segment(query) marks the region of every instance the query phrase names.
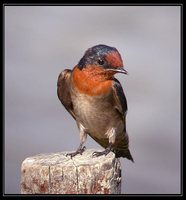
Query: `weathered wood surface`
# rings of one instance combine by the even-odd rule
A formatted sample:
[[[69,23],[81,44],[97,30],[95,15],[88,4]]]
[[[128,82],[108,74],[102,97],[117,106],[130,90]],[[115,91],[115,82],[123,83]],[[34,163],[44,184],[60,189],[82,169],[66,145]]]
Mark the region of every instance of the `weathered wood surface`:
[[[90,149],[85,151],[82,155],[77,155],[71,159],[70,156],[66,157],[66,153],[70,152],[63,152],[47,154],[41,154],[31,157],[26,158],[22,163],[21,172],[21,194],[121,194],[121,167],[120,160],[111,152],[106,156],[102,156],[94,158],[92,157],[92,153],[97,150]]]

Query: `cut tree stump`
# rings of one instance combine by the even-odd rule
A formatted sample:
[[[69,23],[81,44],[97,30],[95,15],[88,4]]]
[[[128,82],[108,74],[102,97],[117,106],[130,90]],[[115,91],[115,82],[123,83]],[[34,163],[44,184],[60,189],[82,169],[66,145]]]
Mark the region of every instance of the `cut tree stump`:
[[[41,154],[31,157],[26,158],[22,163],[21,172],[21,194],[121,194],[121,166],[119,158],[115,158],[115,154],[111,152],[106,156],[105,155],[98,157],[93,158],[92,155],[93,151],[99,151],[94,149],[90,149],[85,151],[82,155],[77,155],[71,159],[70,156],[65,155],[70,152],[64,152],[45,154]]]

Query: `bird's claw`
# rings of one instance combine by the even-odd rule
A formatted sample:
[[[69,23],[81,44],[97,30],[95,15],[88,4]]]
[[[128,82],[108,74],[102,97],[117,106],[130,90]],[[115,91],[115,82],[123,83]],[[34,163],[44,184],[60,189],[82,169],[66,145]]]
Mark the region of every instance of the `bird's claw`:
[[[98,157],[104,155],[106,156],[110,151],[109,151],[106,149],[105,151],[99,152],[93,152],[92,157]]]
[[[85,151],[86,147],[84,145],[83,147],[79,149],[75,152],[71,153],[67,153],[66,156],[66,157],[69,156],[71,157],[72,160],[72,157],[76,156],[78,154],[83,155],[81,154]]]
[[[83,146],[82,150],[81,148],[82,152],[84,152],[86,148],[86,146]]]
[[[101,153],[103,152],[93,152],[92,155],[92,157],[98,157],[104,154]]]

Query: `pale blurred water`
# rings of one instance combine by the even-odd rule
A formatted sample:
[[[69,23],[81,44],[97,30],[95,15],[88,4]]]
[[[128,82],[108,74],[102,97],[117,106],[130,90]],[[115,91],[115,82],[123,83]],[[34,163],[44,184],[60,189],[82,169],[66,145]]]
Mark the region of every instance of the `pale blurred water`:
[[[130,139],[130,148],[135,160],[134,164],[126,159],[122,159],[123,177],[122,193],[129,194],[173,194],[180,193],[180,6],[174,6],[14,6],[5,6],[5,13],[5,194],[20,193],[20,169],[21,163],[26,157],[41,153],[75,150],[79,144],[79,134],[75,122],[62,106],[57,98],[56,89],[56,83],[59,72],[66,68],[72,69],[83,55],[86,49],[97,44],[104,44],[116,47],[121,52],[129,76],[117,75],[124,89],[128,101],[127,128]],[[88,137],[87,148],[101,148],[92,139]]]

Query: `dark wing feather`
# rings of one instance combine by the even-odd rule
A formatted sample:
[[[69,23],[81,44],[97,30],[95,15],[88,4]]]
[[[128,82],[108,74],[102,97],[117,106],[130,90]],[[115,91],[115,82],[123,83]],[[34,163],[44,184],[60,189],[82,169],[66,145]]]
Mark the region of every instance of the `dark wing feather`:
[[[66,69],[60,73],[58,78],[57,85],[57,94],[59,99],[66,109],[73,117],[75,120],[75,115],[73,111],[73,106],[71,98],[70,90],[69,85],[70,87],[70,79],[72,71],[68,69]]]
[[[114,101],[115,105],[114,105],[116,109],[117,109],[124,119],[125,119],[126,114],[127,110],[127,102],[124,92],[120,83],[116,78],[114,78],[113,83],[113,92],[115,103]]]
[[[123,119],[124,127],[124,137],[120,142],[115,150],[116,156],[117,157],[125,157],[134,162],[133,158],[128,147],[129,140],[128,135],[126,131],[126,121],[125,121],[127,110],[127,101],[124,92],[120,83],[117,79],[114,79],[113,82],[113,87],[114,105],[115,107],[121,115]]]

